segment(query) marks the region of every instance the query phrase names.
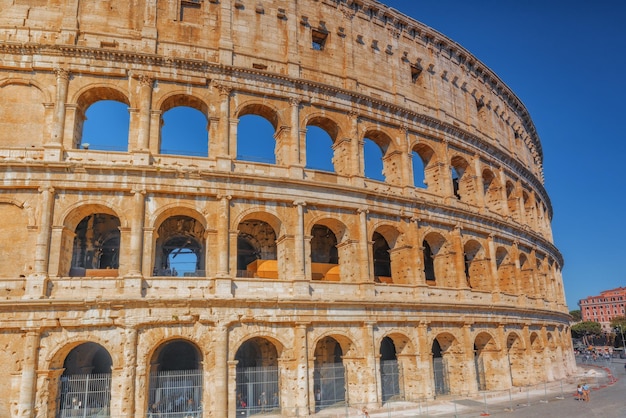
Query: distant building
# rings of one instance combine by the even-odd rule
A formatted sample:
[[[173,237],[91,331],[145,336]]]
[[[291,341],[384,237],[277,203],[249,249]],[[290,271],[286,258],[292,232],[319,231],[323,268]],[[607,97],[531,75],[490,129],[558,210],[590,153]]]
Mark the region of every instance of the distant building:
[[[626,292],[626,287],[621,287],[601,292],[599,296],[590,296],[579,301],[581,311],[582,321],[588,321],[597,322],[602,325],[603,330],[609,330],[611,320],[616,317],[625,316]]]

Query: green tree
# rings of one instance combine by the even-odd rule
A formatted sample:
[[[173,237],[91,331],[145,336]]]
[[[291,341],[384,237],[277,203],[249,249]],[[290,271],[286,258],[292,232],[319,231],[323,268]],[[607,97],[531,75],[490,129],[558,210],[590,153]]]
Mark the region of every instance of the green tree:
[[[569,313],[572,317],[572,321],[575,322],[579,322],[582,320],[581,311],[579,310],[574,310],[569,312]]]
[[[596,322],[590,321],[585,321],[574,325],[571,327],[572,337],[575,338],[582,338],[583,344],[587,345],[591,345],[593,338],[602,335],[602,328],[600,324]]]
[[[610,324],[612,329],[616,332],[615,345],[617,347],[624,347],[624,334],[626,334],[626,316],[622,316],[620,317],[616,317],[612,319]]]

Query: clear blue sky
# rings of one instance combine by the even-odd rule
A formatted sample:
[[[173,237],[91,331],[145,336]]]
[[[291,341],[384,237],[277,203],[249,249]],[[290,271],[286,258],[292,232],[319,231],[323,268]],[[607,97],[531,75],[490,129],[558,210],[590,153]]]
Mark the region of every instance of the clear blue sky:
[[[622,164],[626,157],[626,135],[621,123],[626,117],[626,0],[606,0],[383,0],[386,4],[437,30],[461,45],[494,71],[524,103],[531,115],[543,145],[545,183],[554,211],[552,226],[556,245],[566,258],[563,274],[568,305],[571,310],[578,309],[578,300],[626,284],[626,269],[622,262],[626,257],[626,224],[622,218],[626,213],[626,187],[621,176]],[[204,115],[186,113],[184,118],[177,118],[173,112],[165,115],[164,136],[169,130],[179,136],[161,144],[168,153],[206,155],[206,119]],[[110,118],[104,118],[99,125],[86,122],[83,140],[104,149],[126,150],[128,128],[126,105],[120,106],[125,123],[112,123]],[[260,147],[258,143],[251,143],[260,162],[273,162],[272,146]],[[204,149],[184,149],[191,136],[196,144],[204,144]],[[258,156],[258,148],[266,148],[271,154]],[[113,144],[111,137],[124,136],[120,144]],[[260,132],[257,126],[250,138],[256,138]],[[249,145],[241,144],[244,154]],[[182,264],[176,270],[183,271],[186,266]],[[112,134],[118,128],[121,134]]]
[[[494,71],[525,104],[535,124],[543,146],[545,182],[554,210],[552,225],[555,243],[565,258],[563,275],[567,301],[570,310],[578,309],[578,300],[605,290],[626,285],[626,191],[623,174],[626,157],[626,135],[623,123],[626,119],[626,0],[446,0],[436,1],[410,0],[382,0],[386,4],[440,32],[460,44]]]

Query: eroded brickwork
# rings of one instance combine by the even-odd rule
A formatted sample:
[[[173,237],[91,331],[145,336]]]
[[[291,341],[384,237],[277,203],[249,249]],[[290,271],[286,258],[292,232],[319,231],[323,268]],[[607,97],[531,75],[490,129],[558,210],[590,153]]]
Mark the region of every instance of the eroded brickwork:
[[[13,416],[64,417],[76,409],[118,417],[141,417],[188,408],[205,417],[233,417],[243,410],[303,417],[331,407],[379,407],[392,400],[418,401],[446,394],[464,395],[564,378],[575,369],[561,273],[563,260],[552,241],[550,200],[543,186],[541,143],[525,107],[499,78],[461,46],[420,23],[376,1],[297,0],[194,0],[164,1],[0,0],[0,251],[6,258],[0,273],[0,345],[4,354],[0,363],[10,378],[0,381],[0,409]],[[164,150],[163,115],[181,107],[196,109],[206,118],[206,155],[174,155]],[[128,110],[128,139],[122,150],[90,146],[83,134],[89,108],[105,100],[123,104]],[[251,115],[270,125],[273,161],[250,160],[238,145],[240,121]],[[372,157],[363,151],[368,143],[380,151],[381,179],[366,174]],[[311,149],[327,149],[333,170],[313,168]],[[191,256],[192,268],[174,273],[175,257]],[[328,143],[311,143],[314,127],[326,132]]]

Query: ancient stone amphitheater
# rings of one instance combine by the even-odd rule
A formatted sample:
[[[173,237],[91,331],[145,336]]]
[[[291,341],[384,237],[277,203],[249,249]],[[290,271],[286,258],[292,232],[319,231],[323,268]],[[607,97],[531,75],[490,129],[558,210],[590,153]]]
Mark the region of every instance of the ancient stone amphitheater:
[[[543,184],[541,143],[525,106],[498,76],[455,41],[375,0],[96,0],[0,0],[0,253],[5,258],[0,273],[0,366],[8,378],[0,380],[0,410],[12,416],[221,417],[260,413],[302,417],[335,408],[376,408],[393,401],[417,402],[445,395],[467,395],[561,379],[575,370],[561,272],[564,260],[552,241],[550,201]],[[201,115],[201,138],[168,128],[168,114]],[[83,134],[89,130],[108,138],[97,143]],[[110,116],[121,105],[124,123]],[[90,125],[100,118],[104,127]]]

